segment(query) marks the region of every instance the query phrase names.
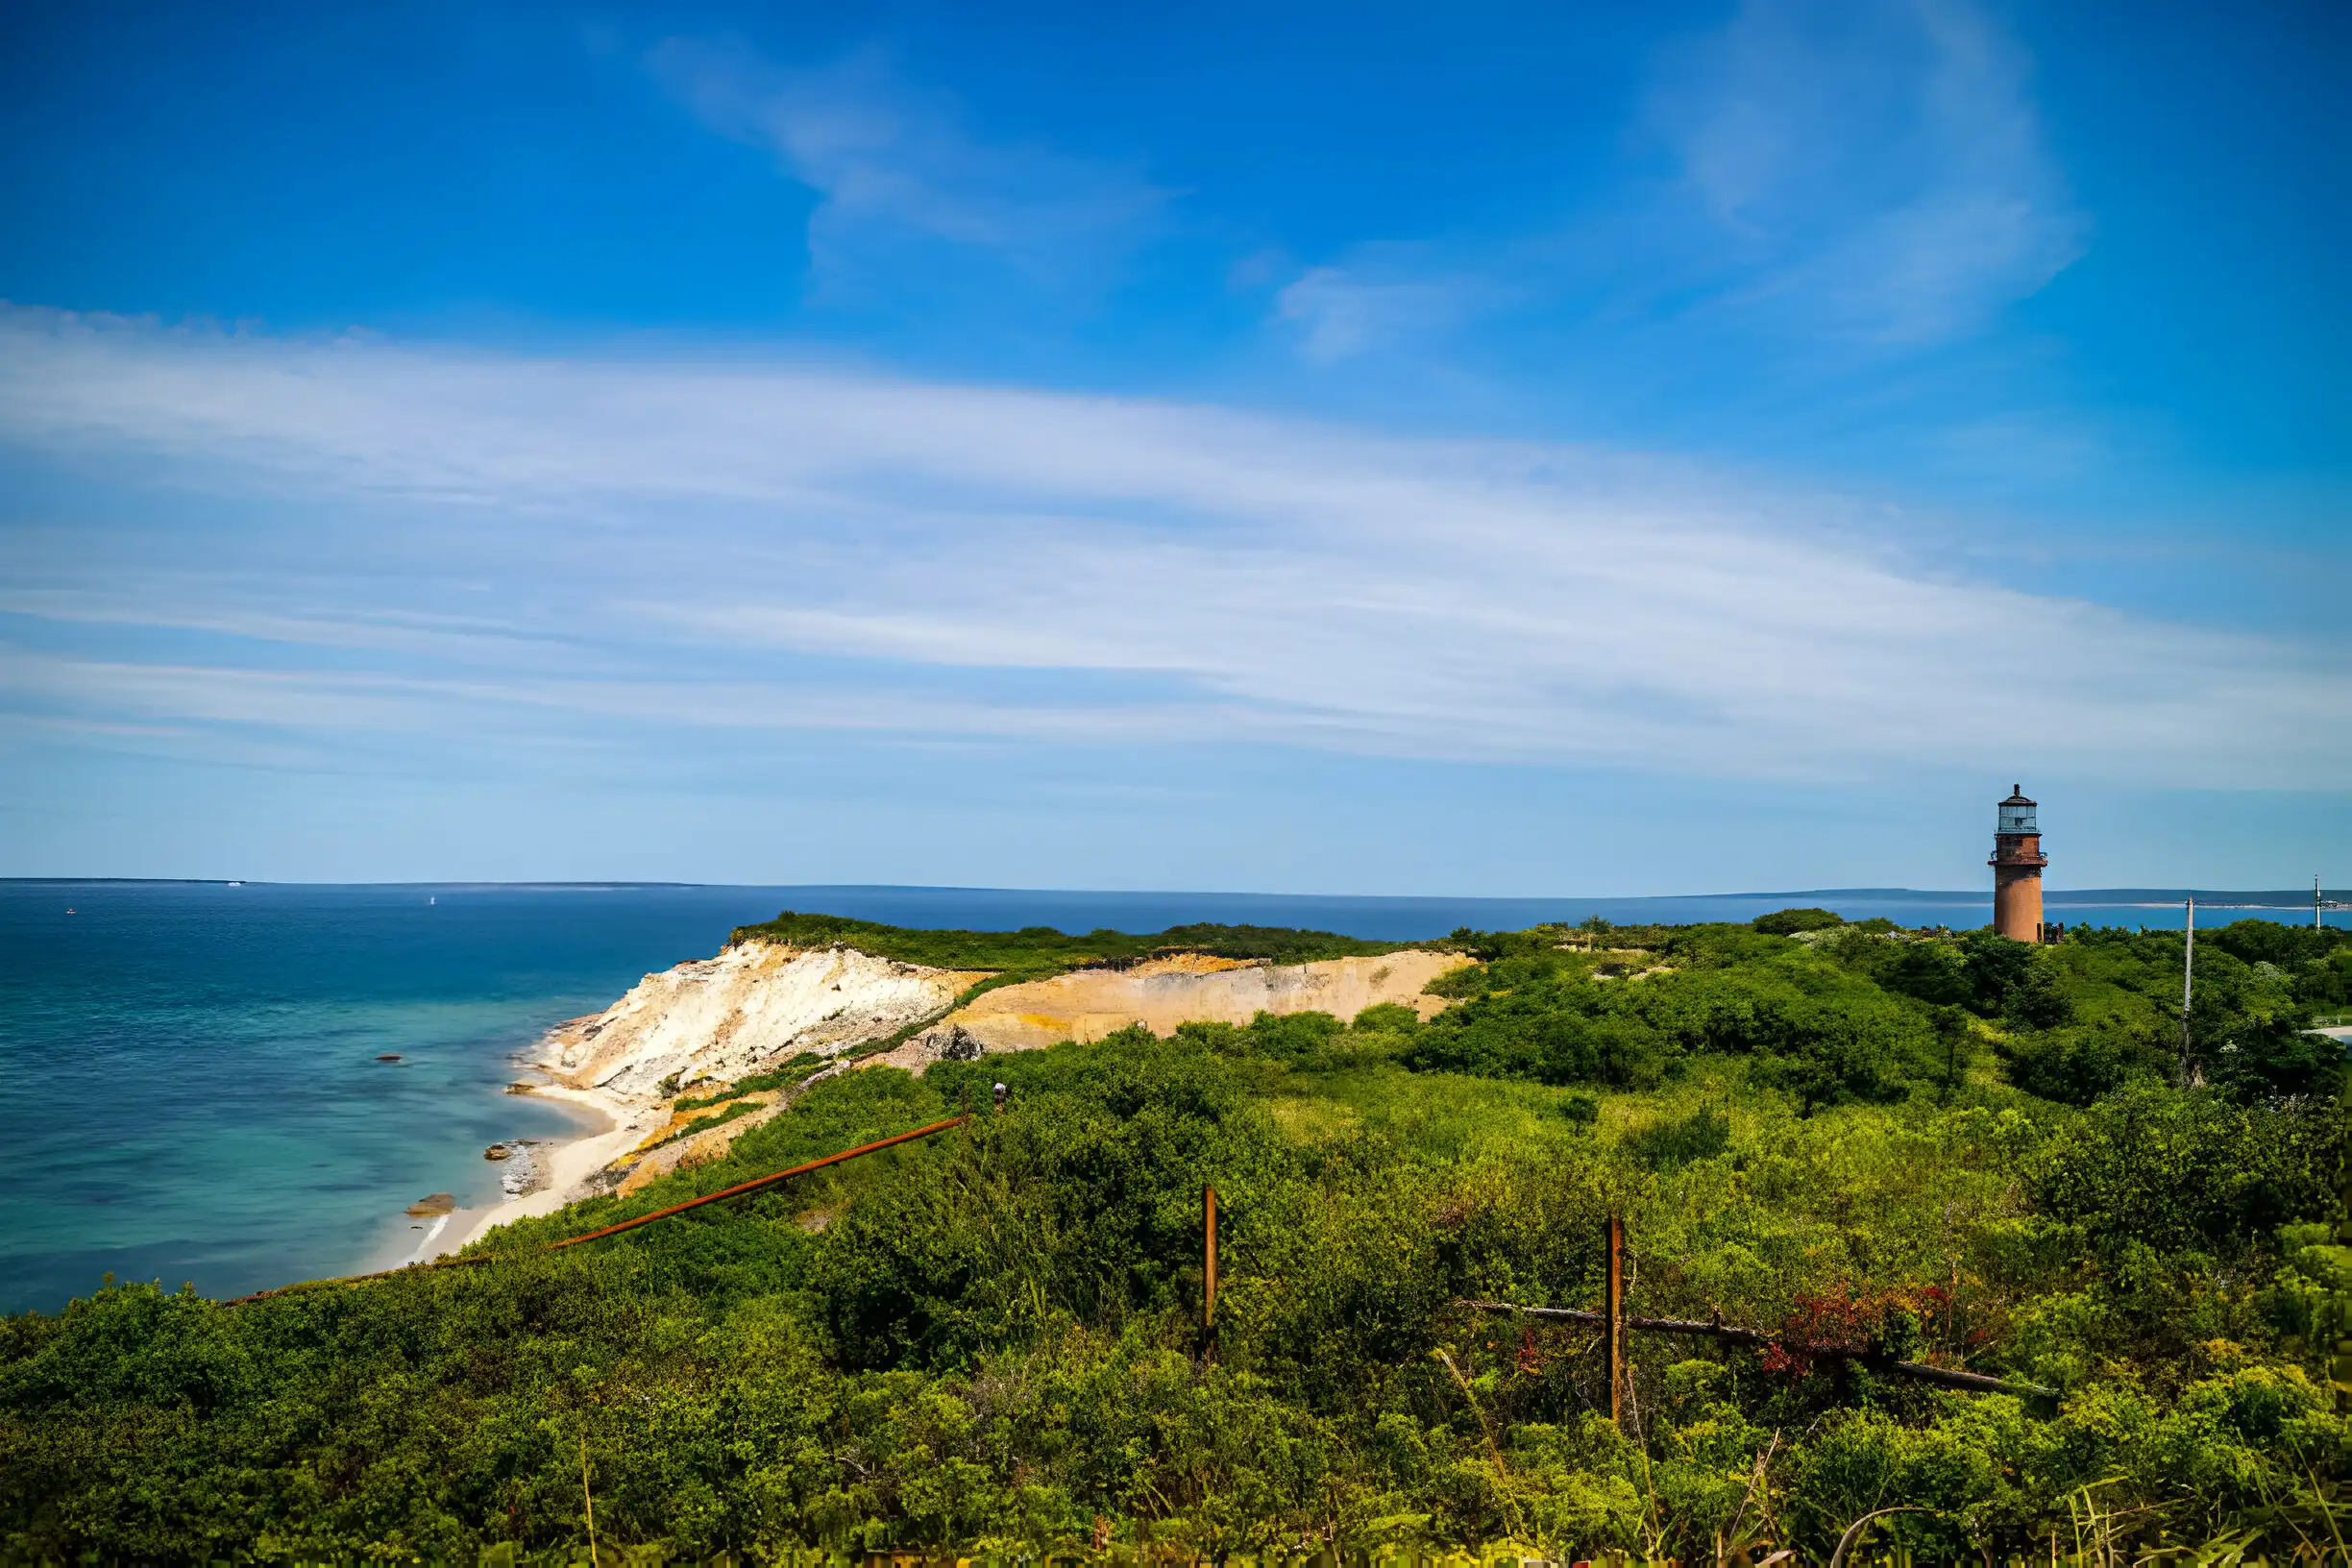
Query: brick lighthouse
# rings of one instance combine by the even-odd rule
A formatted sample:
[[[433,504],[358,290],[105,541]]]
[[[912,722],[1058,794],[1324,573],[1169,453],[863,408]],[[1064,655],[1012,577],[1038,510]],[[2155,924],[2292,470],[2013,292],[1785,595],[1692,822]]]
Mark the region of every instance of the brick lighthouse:
[[[2035,801],[2023,796],[2021,788],[2014,786],[2012,796],[1999,803],[1994,853],[1989,862],[1995,870],[1994,928],[1999,935],[2026,943],[2039,943],[2043,934],[2043,901],[2042,875],[2048,857],[2041,851]]]

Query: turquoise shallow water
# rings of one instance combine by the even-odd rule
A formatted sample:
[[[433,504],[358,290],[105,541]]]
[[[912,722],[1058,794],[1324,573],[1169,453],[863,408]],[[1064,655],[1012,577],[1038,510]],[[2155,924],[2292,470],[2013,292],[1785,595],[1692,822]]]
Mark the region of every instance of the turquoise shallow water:
[[[602,1008],[648,969],[715,951],[732,925],[774,913],[774,896],[749,889],[583,891],[20,883],[0,885],[0,1165],[11,1219],[0,1231],[0,1310],[51,1309],[96,1286],[104,1271],[220,1295],[359,1267],[406,1232],[402,1207],[431,1190],[471,1202],[495,1199],[498,1168],[481,1157],[487,1142],[572,1131],[565,1112],[501,1092],[514,1054],[552,1022]]]
[[[9,1200],[0,1235],[0,1311],[53,1310],[111,1273],[222,1295],[363,1267],[405,1237],[404,1204],[437,1190],[473,1205],[493,1199],[499,1168],[480,1158],[487,1142],[567,1132],[564,1112],[502,1092],[513,1055],[554,1022],[604,1008],[646,972],[716,952],[731,927],[793,907],[916,925],[1154,931],[1194,919],[1301,925],[1394,940],[1600,915],[1618,921],[1743,919],[1795,900],[1917,924],[1980,925],[1990,910],[1985,896],[1878,891],[1670,899],[1440,899],[889,888],[470,887],[0,882],[0,1180]],[[2178,926],[2181,910],[2150,895],[2050,908],[2056,920]]]

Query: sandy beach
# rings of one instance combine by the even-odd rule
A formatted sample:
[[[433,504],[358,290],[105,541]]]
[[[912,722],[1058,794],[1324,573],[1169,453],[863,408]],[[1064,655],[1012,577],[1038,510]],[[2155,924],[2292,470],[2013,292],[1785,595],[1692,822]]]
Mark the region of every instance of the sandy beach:
[[[484,1208],[457,1209],[430,1230],[411,1257],[418,1262],[454,1252],[500,1226],[520,1218],[550,1214],[584,1194],[587,1182],[596,1172],[640,1141],[663,1113],[659,1105],[634,1101],[598,1090],[580,1090],[551,1084],[534,1089],[532,1098],[560,1103],[580,1112],[585,1125],[579,1135],[562,1141],[539,1141],[530,1148],[540,1171],[532,1190]]]

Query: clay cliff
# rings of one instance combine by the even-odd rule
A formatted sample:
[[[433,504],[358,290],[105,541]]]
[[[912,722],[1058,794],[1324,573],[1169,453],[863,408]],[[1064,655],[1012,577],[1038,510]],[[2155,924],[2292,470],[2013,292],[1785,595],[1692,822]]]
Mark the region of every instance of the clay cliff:
[[[1466,961],[1458,954],[1417,950],[1282,966],[1181,953],[1122,968],[1091,968],[988,990],[961,1008],[950,1007],[988,973],[933,968],[871,956],[845,946],[799,950],[754,940],[646,978],[605,1013],[563,1025],[550,1035],[542,1065],[568,1086],[639,1099],[743,1079],[797,1055],[837,1056],[922,1023],[926,1028],[874,1062],[918,1070],[943,1056],[1037,1048],[1066,1040],[1091,1041],[1137,1023],[1164,1036],[1188,1020],[1244,1023],[1259,1013],[1327,1012],[1345,1021],[1371,1005],[1401,1003],[1428,1017],[1444,1004],[1421,993],[1429,980]]]
[[[1092,1041],[1136,1024],[1164,1037],[1185,1021],[1247,1022],[1261,1011],[1280,1015],[1312,1011],[1349,1020],[1368,1007],[1387,1003],[1409,1006],[1426,1018],[1446,1005],[1442,999],[1421,994],[1430,980],[1467,960],[1456,953],[1406,950],[1375,957],[1351,957],[1284,967],[1197,954],[1177,954],[1122,969],[1087,969],[989,991],[877,1061],[918,1071],[939,1057],[1038,1048],[1068,1040]]]
[[[717,1156],[745,1131],[783,1112],[806,1083],[733,1086],[797,1060],[811,1078],[855,1066],[891,1066],[920,1073],[933,1062],[1096,1039],[1136,1024],[1163,1036],[1193,1020],[1246,1023],[1259,1013],[1326,1012],[1346,1021],[1368,1007],[1393,1002],[1429,1017],[1445,1004],[1421,992],[1433,978],[1467,961],[1459,954],[1418,950],[1285,965],[1180,952],[1127,966],[1092,968],[972,992],[991,973],[930,968],[871,955],[845,945],[798,948],[749,939],[718,955],[648,976],[604,1013],[561,1025],[543,1041],[538,1064],[552,1077],[613,1112],[640,1139],[600,1174],[597,1188],[629,1190],[664,1171]]]
[[[843,947],[808,950],[747,941],[712,959],[686,963],[646,978],[605,1013],[562,1025],[549,1037],[542,1065],[570,1086],[640,1099],[698,1084],[731,1082],[806,1051],[830,1056],[941,1014],[981,975],[907,965]]]

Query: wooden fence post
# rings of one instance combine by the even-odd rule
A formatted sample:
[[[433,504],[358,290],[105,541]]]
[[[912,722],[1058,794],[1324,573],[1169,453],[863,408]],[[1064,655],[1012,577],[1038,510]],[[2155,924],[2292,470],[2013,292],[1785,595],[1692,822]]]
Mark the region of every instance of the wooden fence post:
[[[1203,1331],[1204,1354],[1213,1345],[1217,1283],[1217,1194],[1213,1185],[1204,1188],[1204,1287]]]
[[[1624,1226],[1621,1217],[1613,1214],[1607,1219],[1605,1301],[1605,1306],[1609,1413],[1611,1421],[1623,1428],[1622,1393],[1624,1378],[1623,1350]]]

